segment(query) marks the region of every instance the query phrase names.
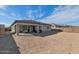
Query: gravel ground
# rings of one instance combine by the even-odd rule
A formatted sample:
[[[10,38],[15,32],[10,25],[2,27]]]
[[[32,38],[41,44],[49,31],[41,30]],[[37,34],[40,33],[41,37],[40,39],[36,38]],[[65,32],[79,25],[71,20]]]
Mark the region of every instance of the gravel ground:
[[[62,54],[67,53],[68,54],[75,53],[79,53],[79,33],[72,33],[64,32],[60,32],[58,33],[52,34],[45,36],[41,36],[35,35],[37,36],[33,35],[29,35],[29,36],[26,35],[22,36],[24,35],[20,36],[13,35],[14,39],[16,42],[17,46],[19,46],[19,49],[21,53],[26,54],[26,53],[29,54],[51,54],[49,53],[53,54],[51,53],[56,54],[60,54],[61,53]],[[47,34],[49,33],[45,33],[43,34]],[[41,33],[40,35],[42,35]]]

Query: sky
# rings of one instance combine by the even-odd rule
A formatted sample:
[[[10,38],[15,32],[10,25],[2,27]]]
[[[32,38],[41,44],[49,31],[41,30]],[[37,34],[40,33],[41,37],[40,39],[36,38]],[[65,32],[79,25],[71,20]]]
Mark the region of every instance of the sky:
[[[47,23],[51,24],[56,23],[54,24],[59,24],[70,25],[79,26],[79,6],[77,5],[0,5],[0,24],[5,24],[6,27],[10,26],[15,20],[34,20]]]

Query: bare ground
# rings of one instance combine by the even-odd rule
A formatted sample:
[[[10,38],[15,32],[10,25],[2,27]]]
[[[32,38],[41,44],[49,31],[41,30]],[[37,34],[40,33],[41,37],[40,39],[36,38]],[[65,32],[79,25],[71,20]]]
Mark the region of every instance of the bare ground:
[[[16,42],[15,42],[13,37],[11,37],[13,36],[7,33],[5,35],[1,36],[0,37],[0,54],[19,54],[20,53],[16,44]]]
[[[21,53],[26,54],[24,53],[29,53],[34,54],[32,53],[37,54],[41,53],[40,54],[42,53],[43,54],[52,53],[57,53],[55,54],[62,53],[68,53],[66,54],[75,53],[79,53],[79,33],[72,33],[64,32],[61,32],[57,33],[45,36],[40,36],[36,35],[35,37],[35,35],[31,35],[27,36],[28,35],[20,36],[13,35],[14,39],[16,42],[17,46],[18,46]],[[48,33],[43,33],[46,34]],[[41,33],[40,35],[42,35]]]

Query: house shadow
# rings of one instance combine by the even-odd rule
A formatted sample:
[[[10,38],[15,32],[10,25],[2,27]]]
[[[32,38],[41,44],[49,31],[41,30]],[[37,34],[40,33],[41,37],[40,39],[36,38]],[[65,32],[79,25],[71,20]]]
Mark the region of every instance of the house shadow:
[[[58,29],[52,29],[51,31],[39,33],[32,33],[32,35],[37,36],[43,37],[52,35],[62,32],[62,30]]]
[[[11,34],[6,34],[2,37],[0,37],[0,54],[20,54],[20,52],[18,46],[17,46],[15,41],[14,40],[14,39]]]

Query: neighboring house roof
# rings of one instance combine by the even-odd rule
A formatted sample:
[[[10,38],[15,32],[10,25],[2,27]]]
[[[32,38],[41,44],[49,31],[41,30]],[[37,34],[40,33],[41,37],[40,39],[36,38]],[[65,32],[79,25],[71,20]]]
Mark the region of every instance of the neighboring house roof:
[[[2,24],[0,24],[0,28],[4,28],[5,26]]]
[[[16,23],[30,23],[35,24],[46,25],[52,25],[50,24],[44,23],[32,20],[15,20],[12,24],[11,26],[15,24]]]

